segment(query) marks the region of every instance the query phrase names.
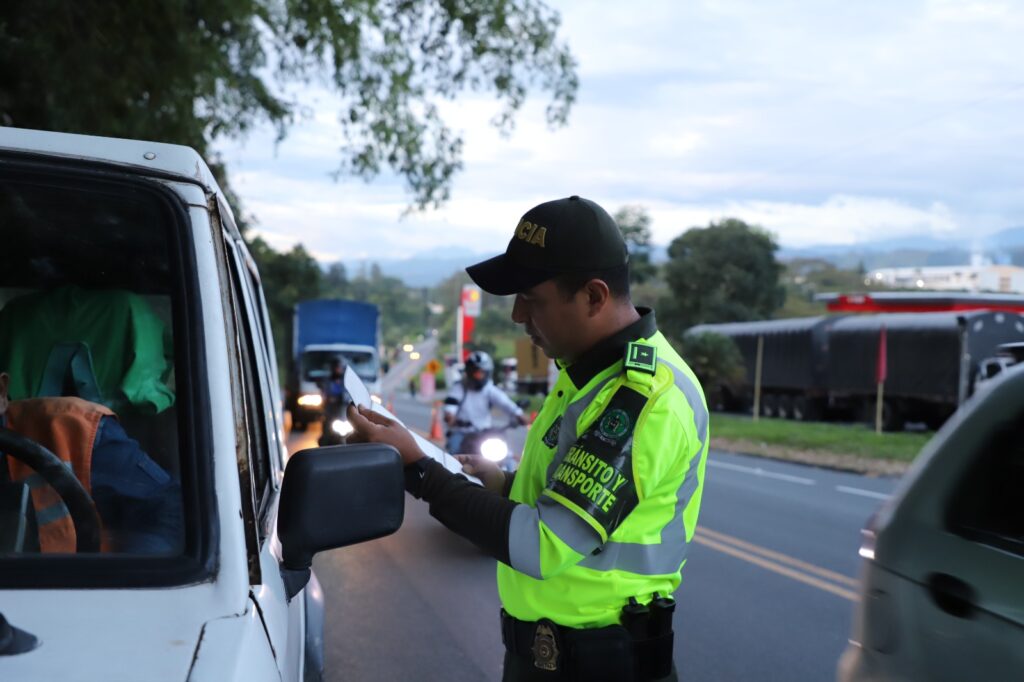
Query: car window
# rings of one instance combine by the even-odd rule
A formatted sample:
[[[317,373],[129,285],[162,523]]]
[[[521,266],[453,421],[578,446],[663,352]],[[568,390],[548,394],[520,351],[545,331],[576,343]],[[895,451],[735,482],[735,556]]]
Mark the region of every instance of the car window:
[[[186,300],[177,257],[185,216],[157,185],[110,179],[100,182],[81,175],[33,166],[0,171],[0,370],[0,423],[10,437],[46,448],[65,465],[66,475],[77,482],[97,516],[81,528],[76,503],[63,499],[37,469],[39,462],[21,445],[0,453],[0,575],[5,573],[4,562],[60,554],[88,552],[110,558],[137,556],[177,557],[195,544],[197,472],[193,455],[185,451],[182,425],[193,407],[182,388],[188,384],[189,366],[178,359],[188,346]],[[98,536],[98,546],[83,546]],[[106,571],[116,581],[117,570]]]
[[[1021,493],[1024,488],[1024,415],[1014,424],[1005,426],[995,432],[978,454],[951,499],[948,507],[947,524],[951,531],[965,538],[1024,556],[1024,497]]]
[[[258,333],[251,314],[248,299],[233,246],[229,242],[226,246],[228,250],[228,268],[231,274],[234,303],[233,307],[237,334],[238,350],[242,373],[242,383],[249,457],[249,467],[252,480],[254,509],[259,516],[264,512],[267,499],[271,491],[272,470],[265,390],[262,384],[259,364],[263,355],[256,341]]]

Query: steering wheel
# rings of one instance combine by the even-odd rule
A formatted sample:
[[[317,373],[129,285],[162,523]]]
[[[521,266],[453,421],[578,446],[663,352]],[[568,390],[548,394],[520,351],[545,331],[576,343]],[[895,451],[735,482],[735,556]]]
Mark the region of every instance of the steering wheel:
[[[56,455],[38,443],[6,428],[0,428],[0,452],[23,463],[37,473],[58,493],[68,510],[75,529],[77,553],[95,553],[101,550],[101,524],[99,516],[91,497],[69,467]]]

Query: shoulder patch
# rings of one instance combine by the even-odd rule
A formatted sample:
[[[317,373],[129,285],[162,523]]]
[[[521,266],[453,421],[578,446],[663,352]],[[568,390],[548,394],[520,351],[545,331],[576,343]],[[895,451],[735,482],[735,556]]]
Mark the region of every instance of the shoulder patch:
[[[606,409],[580,437],[570,449],[554,473],[547,489],[549,495],[577,511],[606,541],[639,502],[633,478],[632,459],[633,432],[648,397],[623,385],[613,395]]]
[[[636,342],[629,342],[626,347],[624,362],[625,369],[639,371],[653,375],[656,373],[657,363],[657,350],[655,346],[644,343]]]

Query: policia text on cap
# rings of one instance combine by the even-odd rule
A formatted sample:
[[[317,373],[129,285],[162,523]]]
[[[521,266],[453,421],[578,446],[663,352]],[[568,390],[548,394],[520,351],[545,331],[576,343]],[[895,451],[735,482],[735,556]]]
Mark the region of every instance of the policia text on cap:
[[[432,515],[497,558],[506,680],[674,680],[671,594],[678,588],[700,507],[708,444],[708,411],[696,376],[657,330],[653,311],[633,308],[629,296],[627,248],[613,219],[596,203],[575,196],[538,205],[522,216],[504,254],[467,268],[470,276],[484,290],[497,295],[516,295],[513,318],[549,356],[557,359],[561,371],[528,435],[519,471],[508,476],[478,459],[461,457],[467,471],[481,477],[486,487],[478,487],[424,456],[406,429],[374,413],[351,414],[360,438],[395,445],[406,463],[408,491],[429,503]]]

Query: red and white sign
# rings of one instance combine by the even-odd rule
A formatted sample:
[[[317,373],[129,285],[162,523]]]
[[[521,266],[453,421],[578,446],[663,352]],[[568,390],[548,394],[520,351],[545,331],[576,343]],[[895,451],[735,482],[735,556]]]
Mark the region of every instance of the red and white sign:
[[[475,318],[480,316],[482,295],[480,288],[472,284],[468,284],[463,286],[462,290],[461,301],[464,313],[465,318]]]

